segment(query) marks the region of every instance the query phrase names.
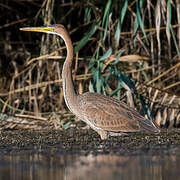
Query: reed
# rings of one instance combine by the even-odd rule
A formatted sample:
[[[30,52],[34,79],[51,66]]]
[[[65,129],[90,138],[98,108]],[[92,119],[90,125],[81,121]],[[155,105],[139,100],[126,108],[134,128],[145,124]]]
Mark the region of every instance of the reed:
[[[154,121],[158,124],[164,126],[179,126],[180,116],[180,90],[179,86],[180,78],[180,5],[179,1],[162,0],[152,1],[135,0],[131,1],[125,0],[89,1],[69,1],[71,2],[49,0],[38,2],[31,1],[25,2],[14,1],[11,4],[8,0],[0,5],[0,9],[2,13],[1,18],[0,46],[3,51],[1,52],[0,77],[1,86],[0,91],[0,106],[2,114],[21,114],[37,117],[37,123],[39,117],[44,117],[49,113],[67,110],[64,103],[61,81],[61,75],[62,65],[66,55],[64,46],[61,41],[56,44],[51,44],[51,37],[32,33],[25,34],[18,31],[19,27],[24,26],[30,26],[45,25],[59,23],[65,24],[68,28],[74,44],[74,49],[76,54],[73,72],[76,85],[81,93],[87,90],[100,93],[120,99],[139,110],[143,114]],[[57,116],[54,115],[54,120],[60,122],[62,128],[67,122],[65,119],[61,123]],[[16,16],[12,15],[16,12]],[[31,122],[33,118],[29,118]]]

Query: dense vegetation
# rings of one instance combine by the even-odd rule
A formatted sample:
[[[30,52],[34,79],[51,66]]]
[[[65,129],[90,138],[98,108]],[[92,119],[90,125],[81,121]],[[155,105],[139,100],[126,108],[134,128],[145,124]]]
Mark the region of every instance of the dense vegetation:
[[[76,87],[80,93],[90,90],[91,91],[105,94],[123,100],[131,106],[136,108],[143,114],[155,121],[160,125],[178,126],[180,118],[180,37],[180,5],[179,1],[161,0],[154,1],[146,0],[109,0],[105,1],[93,0],[68,1],[60,0],[30,1],[16,0],[4,0],[0,5],[1,14],[0,21],[0,44],[1,48],[0,55],[0,80],[1,84],[0,91],[1,110],[3,119],[5,114],[19,114],[27,117],[32,116],[37,118],[44,117],[51,120],[51,114],[59,122],[59,116],[63,115],[66,107],[64,103],[61,81],[61,71],[66,53],[62,39],[57,42],[55,36],[49,36],[45,34],[26,32],[20,32],[18,28],[26,26],[46,26],[52,24],[60,23],[65,25],[69,31],[75,48],[75,53],[73,73],[76,83]]]

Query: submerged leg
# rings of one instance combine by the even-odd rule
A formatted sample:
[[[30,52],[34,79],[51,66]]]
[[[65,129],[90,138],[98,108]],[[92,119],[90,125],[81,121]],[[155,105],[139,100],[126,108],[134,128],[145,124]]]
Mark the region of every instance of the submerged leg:
[[[109,136],[124,136],[128,134],[126,133],[120,132],[116,133],[118,132],[109,132]]]
[[[107,131],[99,130],[97,132],[100,136],[102,140],[104,140],[108,138],[108,134]]]

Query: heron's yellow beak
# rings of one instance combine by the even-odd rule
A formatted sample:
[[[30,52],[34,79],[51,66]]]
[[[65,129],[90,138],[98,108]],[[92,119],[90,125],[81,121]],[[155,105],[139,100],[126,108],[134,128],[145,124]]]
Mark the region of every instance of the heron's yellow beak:
[[[49,33],[54,32],[54,26],[48,26],[44,27],[28,27],[20,28],[20,30],[25,31],[29,31],[40,32]]]

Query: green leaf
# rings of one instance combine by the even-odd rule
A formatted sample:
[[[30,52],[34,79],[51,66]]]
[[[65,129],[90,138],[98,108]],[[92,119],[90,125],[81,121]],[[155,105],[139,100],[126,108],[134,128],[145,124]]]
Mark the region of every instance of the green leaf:
[[[91,16],[92,8],[91,6],[87,6],[89,7],[85,8],[85,12],[84,15],[85,13],[84,19],[84,23],[86,23],[90,21],[91,20]]]
[[[128,0],[125,0],[124,4],[121,11],[120,18],[120,22],[121,26],[124,20],[125,15],[127,10],[128,4]]]
[[[171,1],[169,0],[168,0],[167,7],[168,5],[168,9],[169,13],[168,11],[169,15],[169,16],[167,20],[168,24],[168,31],[170,32],[171,23],[172,15]]]
[[[93,81],[90,81],[89,86],[89,92],[95,92],[94,89],[92,82]]]
[[[111,68],[109,68],[109,72],[105,78],[105,81],[108,86],[108,82],[110,78],[112,75]]]
[[[98,59],[100,51],[100,43],[98,43],[98,46],[96,50],[96,61]]]
[[[137,33],[138,27],[139,29],[139,25],[138,20],[136,15],[134,23],[134,28],[133,33],[134,31],[133,35],[132,40],[133,38],[133,43],[135,43]]]
[[[120,35],[121,31],[120,22],[119,20],[118,22],[115,33],[115,38],[118,43],[119,46]]]
[[[121,90],[120,92],[121,84],[121,83],[122,82],[118,81],[118,88],[116,88],[120,90],[117,91],[117,99],[120,100],[121,92],[120,94]]]
[[[103,41],[105,41],[107,33],[108,26],[109,20],[110,19],[106,18],[106,21],[104,33]]]
[[[146,82],[149,82],[149,79],[147,73],[143,70],[141,71],[143,76],[144,76]],[[142,69],[142,68],[141,64],[137,63],[138,68],[141,69]]]
[[[118,62],[119,64],[119,59],[125,50],[126,49],[124,49],[120,50],[120,51],[116,57],[116,60],[111,64],[116,65]]]
[[[118,88],[113,91],[112,92],[110,95],[110,97],[112,97],[120,91],[121,87]]]
[[[103,19],[102,26],[104,26],[105,21],[109,16],[110,9],[112,1],[110,0],[108,0],[108,1],[105,8]]]
[[[101,91],[101,84],[100,71],[98,66],[98,69],[96,73],[96,89],[97,93],[100,93]]]
[[[147,105],[144,101],[143,97],[140,95],[139,94],[139,99],[141,103],[143,111],[143,113],[147,115],[149,120],[150,118],[151,120],[151,114],[150,110]]]
[[[137,93],[136,88],[133,81],[132,81],[130,77],[122,73],[121,72],[118,76],[118,78],[121,82],[121,85],[125,87],[129,87],[127,88],[130,89],[132,93],[138,94]]]
[[[60,120],[61,122],[61,119],[54,111],[53,114],[59,122]]]
[[[0,115],[0,121],[1,121],[7,118],[8,116],[6,114],[2,113]]]
[[[69,121],[63,125],[62,128],[63,129],[65,130],[69,128],[72,122],[70,121]]]
[[[96,63],[95,58],[92,57],[90,60],[90,62],[88,68],[89,70],[93,69]]]
[[[107,52],[106,50],[106,53],[98,60],[101,61],[102,61],[108,58],[108,56],[109,58],[112,53],[112,49],[110,47]]]
[[[128,5],[128,0],[125,0],[125,1],[121,10],[120,15],[116,29],[115,34],[115,38],[117,42],[117,45],[119,45],[120,37],[121,29],[124,19],[127,9]]]
[[[107,33],[108,26],[109,20],[109,15],[112,2],[113,1],[109,0],[108,1],[105,8],[103,19],[102,26],[105,28],[104,33],[103,41],[105,41],[105,40]]]
[[[137,0],[136,3],[136,15],[138,23],[145,37],[146,43],[149,44],[147,40],[146,34],[144,29],[144,25],[141,17],[141,13],[140,10],[142,9],[143,3],[141,0],[139,4],[138,2],[140,1]]]
[[[80,49],[84,47],[89,40],[89,38],[91,38],[96,31],[99,26],[101,21],[99,21],[95,23],[91,26],[90,30],[85,34],[85,36],[79,41],[78,45],[75,46],[74,51],[75,53],[79,51]]]

